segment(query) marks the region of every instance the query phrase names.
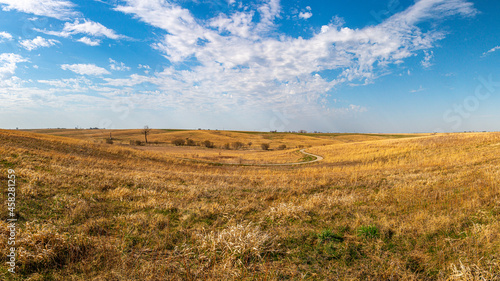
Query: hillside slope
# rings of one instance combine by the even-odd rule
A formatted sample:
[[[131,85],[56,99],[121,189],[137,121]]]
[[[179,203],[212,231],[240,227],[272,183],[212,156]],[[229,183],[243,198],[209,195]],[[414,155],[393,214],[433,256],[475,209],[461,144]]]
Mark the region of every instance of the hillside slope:
[[[20,230],[17,236],[19,255],[17,276],[9,275],[5,264],[0,265],[0,278],[6,280],[194,280],[248,279],[385,280],[469,280],[473,277],[494,280],[500,276],[500,137],[499,133],[434,135],[416,138],[388,139],[314,146],[305,150],[325,157],[321,162],[299,166],[256,167],[211,165],[179,159],[164,151],[139,150],[133,147],[95,143],[91,140],[76,139],[25,132],[0,130],[0,179],[7,183],[7,169],[16,170],[18,188],[16,213]],[[7,209],[5,205],[1,212],[0,253],[7,256]],[[268,152],[261,152],[264,160]]]

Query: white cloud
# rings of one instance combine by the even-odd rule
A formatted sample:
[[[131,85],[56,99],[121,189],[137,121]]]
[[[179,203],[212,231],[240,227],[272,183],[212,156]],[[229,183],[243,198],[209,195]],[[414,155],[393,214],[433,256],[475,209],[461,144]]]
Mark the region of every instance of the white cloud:
[[[27,39],[20,42],[20,45],[24,48],[29,51],[43,47],[48,47],[53,46],[57,43],[61,43],[57,40],[53,39],[47,39],[40,37],[42,36],[37,36],[37,37],[31,40]]]
[[[109,57],[110,67],[111,70],[124,71],[130,71],[131,69],[131,68],[127,66],[122,62],[118,63],[118,62],[110,58]]]
[[[258,8],[258,10],[260,14],[260,21],[256,28],[257,28],[258,31],[267,31],[270,27],[274,26],[274,22],[275,18],[279,17],[279,15],[281,11],[280,0],[266,0],[268,1]]]
[[[81,38],[77,40],[77,41],[85,44],[91,46],[96,46],[100,45],[101,41],[97,39],[92,40],[92,39],[89,38],[84,36],[84,37]]]
[[[80,14],[72,9],[76,6],[72,2],[63,0],[0,0],[0,5],[2,5],[2,10],[7,11],[16,10],[20,12],[34,14],[34,15],[50,17],[55,18],[61,20],[66,20],[75,17]]]
[[[158,82],[158,79],[151,77],[144,76],[136,74],[132,74],[129,78],[119,79],[108,78],[104,78],[105,81],[107,81],[107,86],[122,87],[131,87],[146,82]]]
[[[151,67],[149,65],[145,65],[139,64],[138,67],[138,69],[144,69],[144,73],[147,74],[149,74]]]
[[[80,77],[76,78],[65,79],[45,80],[37,80],[38,83],[45,84],[53,87],[59,91],[72,92],[86,92],[93,86],[93,82],[87,78],[83,77]]]
[[[82,23],[77,19],[74,23],[65,23],[63,30],[63,32],[67,32],[69,34],[85,34],[98,37],[106,37],[112,39],[119,39],[125,37],[117,34],[114,30],[107,28],[100,23],[85,19]]]
[[[36,28],[33,30],[40,32],[50,35],[67,38],[77,34],[83,34],[94,37],[114,39],[115,40],[129,38],[125,36],[117,34],[114,30],[108,28],[99,23],[89,20],[85,19],[82,21],[76,19],[73,23],[67,22],[65,23],[62,31],[43,30]],[[76,41],[84,43],[91,46],[96,46],[100,44],[100,40],[96,39],[92,39],[85,36]]]
[[[366,112],[368,111],[367,108],[362,106],[350,104],[348,108],[350,112]]]
[[[136,1],[126,0],[124,5],[118,5],[115,9],[165,31],[164,37],[152,46],[163,53],[173,66],[148,78],[135,76],[128,79],[107,79],[109,85],[139,85],[145,80],[158,86],[166,103],[188,106],[194,104],[203,108],[215,106],[223,110],[236,107],[286,107],[305,108],[306,104],[320,106],[324,98],[334,86],[344,83],[370,83],[378,77],[387,73],[387,65],[400,64],[405,59],[426,51],[423,65],[429,65],[433,54],[431,50],[437,41],[446,35],[435,28],[424,32],[418,25],[423,22],[446,18],[453,15],[472,16],[477,13],[472,4],[463,0],[421,0],[402,12],[395,14],[378,25],[357,29],[346,27],[338,20],[322,27],[320,33],[316,33],[307,39],[278,34],[274,22],[281,12],[278,0],[267,1],[256,9],[240,10],[230,14],[221,14],[214,18],[206,20],[198,20],[187,10],[169,1],[151,0]],[[329,70],[337,70],[340,74],[335,77],[316,75]],[[189,64],[195,59],[197,64],[181,71],[176,70],[177,65]],[[221,101],[214,106],[213,100]]]
[[[300,12],[299,14],[299,18],[305,19],[306,20],[310,18],[310,16],[311,18],[313,14],[310,12]]]
[[[3,42],[7,40],[8,41],[12,40],[13,38],[11,34],[6,32],[0,32],[0,42]]]
[[[421,64],[424,68],[428,68],[433,65],[431,62],[431,61],[434,56],[433,51],[429,51],[425,50],[424,53],[424,58],[421,62]]]
[[[0,79],[7,79],[13,76],[14,74],[18,63],[22,62],[26,62],[28,60],[17,54],[9,53],[1,53],[0,56]]]
[[[410,90],[410,93],[415,93],[420,92],[426,90],[426,89],[421,86],[423,85],[420,85],[418,89],[414,89]]]
[[[60,67],[64,70],[69,70],[78,74],[83,75],[88,75],[99,76],[107,74],[110,74],[110,72],[103,68],[97,66],[93,64],[74,64],[70,65],[68,64],[64,64]]]
[[[484,52],[482,56],[484,57],[485,56],[498,50],[500,50],[500,46],[497,46],[493,48],[486,52]]]

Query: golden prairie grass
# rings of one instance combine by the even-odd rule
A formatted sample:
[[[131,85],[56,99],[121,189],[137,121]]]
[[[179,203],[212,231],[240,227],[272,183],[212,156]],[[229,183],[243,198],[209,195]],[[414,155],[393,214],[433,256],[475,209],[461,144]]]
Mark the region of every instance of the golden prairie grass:
[[[0,131],[1,180],[7,182],[7,168],[14,168],[19,179],[19,240],[26,254],[19,262],[19,275],[9,276],[4,265],[0,270],[1,278],[43,280],[266,280],[290,279],[337,280],[499,280],[500,214],[500,133],[422,135],[414,138],[362,137],[358,135],[326,136],[331,139],[344,138],[329,145],[315,145],[317,137],[308,142],[305,135],[298,135],[309,152],[324,156],[324,161],[298,166],[222,166],[183,160],[169,150],[139,150],[128,146],[97,144],[87,138],[72,139],[26,132]],[[287,151],[229,151],[251,160],[253,153],[258,154],[258,161],[277,161],[275,154]],[[232,141],[244,141],[243,136],[234,133]],[[2,235],[0,246],[5,252],[5,239]],[[190,153],[199,153],[196,147]]]
[[[341,134],[337,133],[327,134],[307,134],[285,133],[255,132],[229,131],[209,130],[174,130],[152,129],[148,137],[148,141],[154,143],[158,142],[161,146],[169,145],[174,139],[191,139],[197,142],[202,142],[206,140],[212,141],[218,148],[227,143],[230,144],[236,141],[242,141],[246,149],[257,150],[261,150],[260,146],[263,142],[270,144],[271,149],[276,149],[281,145],[285,145],[289,148],[296,148],[300,146],[317,146],[342,143],[384,139],[396,137],[410,137],[414,135],[403,134],[399,135],[367,134]],[[71,129],[37,129],[28,131],[50,135],[61,136],[85,140],[101,143],[111,135],[117,144],[129,144],[130,140],[145,141],[144,136],[140,129],[125,130],[117,130],[97,129],[93,130]],[[252,145],[248,146],[251,141]]]

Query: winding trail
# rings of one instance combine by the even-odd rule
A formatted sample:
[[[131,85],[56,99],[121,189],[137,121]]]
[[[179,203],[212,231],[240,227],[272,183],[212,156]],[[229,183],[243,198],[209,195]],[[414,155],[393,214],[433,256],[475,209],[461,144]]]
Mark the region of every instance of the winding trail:
[[[194,159],[186,158],[181,158],[184,160],[192,161],[202,163],[221,165],[229,165],[250,166],[286,166],[299,165],[312,163],[320,161],[324,159],[322,156],[313,154],[311,153],[305,152],[305,149],[302,149],[299,151],[305,155],[314,157],[315,159],[308,161],[301,162],[287,163],[277,163],[275,164],[271,163],[253,164],[231,163],[212,162],[208,161],[203,161]]]

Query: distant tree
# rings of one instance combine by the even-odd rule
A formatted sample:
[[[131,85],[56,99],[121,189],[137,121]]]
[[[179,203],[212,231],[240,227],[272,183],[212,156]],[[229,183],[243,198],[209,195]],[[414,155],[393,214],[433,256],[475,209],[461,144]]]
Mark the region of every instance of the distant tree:
[[[261,146],[262,149],[265,150],[269,150],[270,146],[270,144],[268,143],[262,143]]]
[[[145,143],[148,143],[147,136],[148,135],[150,134],[151,128],[150,130],[149,126],[146,125],[142,131],[143,135],[144,133],[145,139]]]

